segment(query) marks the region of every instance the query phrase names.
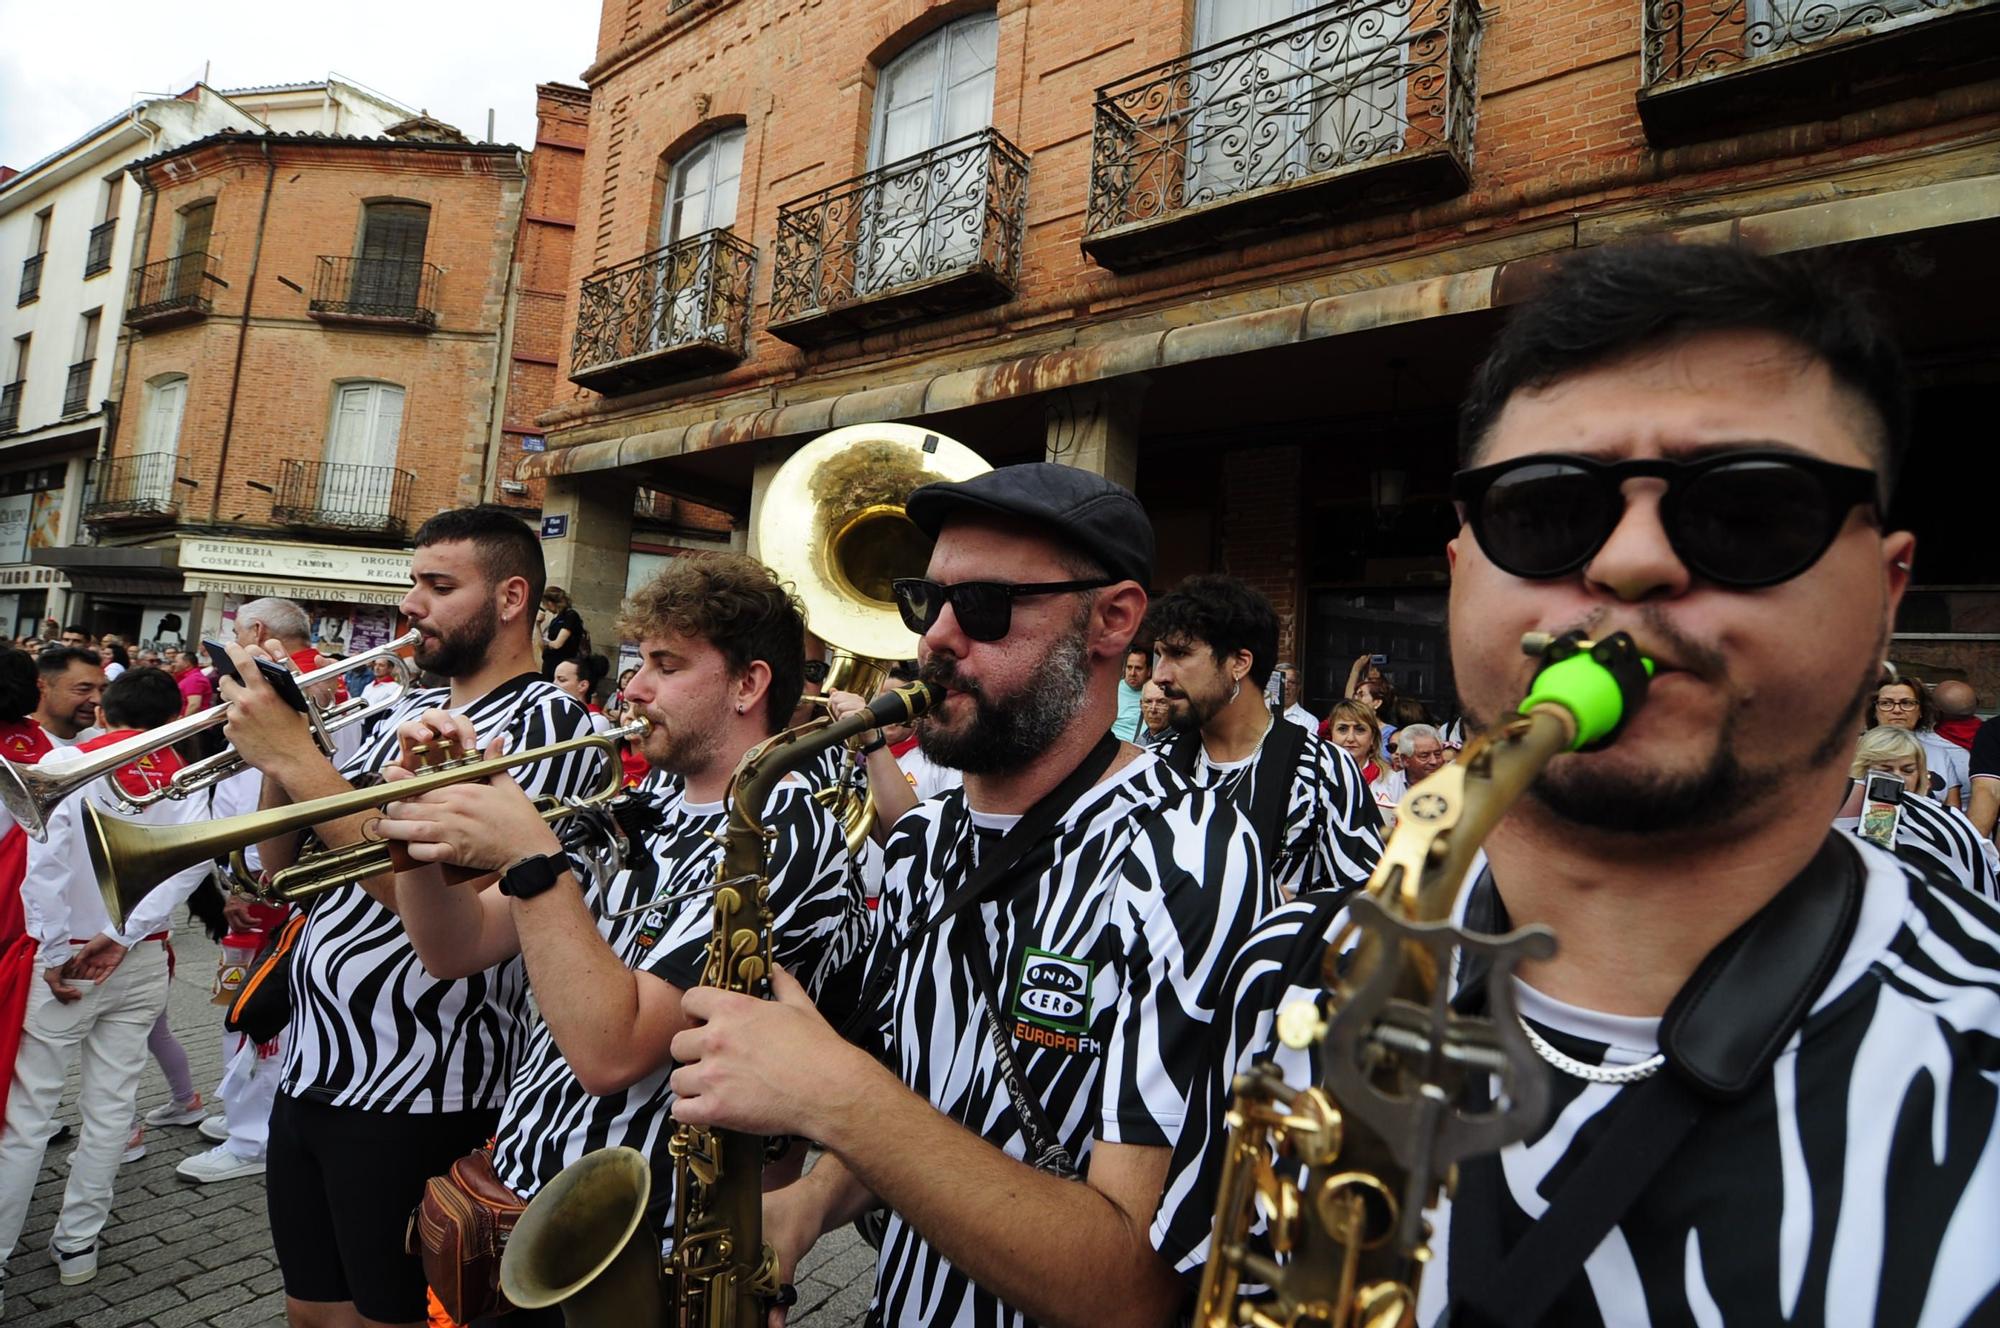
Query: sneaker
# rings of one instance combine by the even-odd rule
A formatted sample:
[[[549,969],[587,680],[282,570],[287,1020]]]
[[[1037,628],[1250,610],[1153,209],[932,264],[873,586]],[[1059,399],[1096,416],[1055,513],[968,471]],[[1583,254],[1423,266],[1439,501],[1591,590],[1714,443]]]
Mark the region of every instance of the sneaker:
[[[220,1145],[202,1153],[190,1156],[183,1160],[176,1169],[178,1175],[195,1183],[215,1183],[262,1175],[266,1169],[264,1160],[247,1160],[230,1151],[226,1145]]]
[[[94,1244],[79,1252],[72,1253],[63,1251],[51,1244],[49,1252],[59,1271],[59,1279],[62,1285],[77,1285],[90,1281],[98,1274],[98,1264],[97,1253]]]
[[[145,1126],[137,1125],[122,1155],[122,1161],[128,1163],[136,1161],[144,1157],[147,1150],[145,1140]]]
[[[143,1117],[144,1124],[159,1127],[196,1125],[204,1119],[205,1109],[201,1095],[197,1093],[186,1103],[170,1102],[149,1111]]]
[[[225,1142],[230,1136],[225,1116],[218,1114],[203,1118],[197,1130],[201,1137],[215,1143]]]

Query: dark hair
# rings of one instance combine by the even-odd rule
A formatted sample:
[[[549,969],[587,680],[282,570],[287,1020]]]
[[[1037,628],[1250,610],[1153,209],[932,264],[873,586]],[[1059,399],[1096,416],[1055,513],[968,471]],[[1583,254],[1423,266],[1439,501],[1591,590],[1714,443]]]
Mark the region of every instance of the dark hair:
[[[1861,397],[1880,424],[1879,440],[1872,440],[1883,503],[1892,494],[1907,443],[1908,393],[1903,361],[1889,326],[1870,295],[1825,258],[1807,254],[1764,256],[1735,246],[1652,241],[1588,248],[1565,260],[1514,314],[1477,370],[1460,407],[1461,464],[1471,466],[1507,402],[1521,390],[1541,387],[1622,356],[1706,332],[1753,329],[1782,335],[1825,364],[1837,383]]]
[[[798,705],[803,692],[805,621],[800,603],[763,563],[741,554],[713,553],[677,558],[625,603],[618,628],[625,639],[643,640],[670,632],[707,641],[720,650],[733,672],[741,675],[753,661],[763,660],[771,670],[765,705],[768,732],[782,728]]]
[[[1385,708],[1393,712],[1389,719],[1398,729],[1415,724],[1431,725],[1432,721],[1426,708],[1421,701],[1409,696],[1393,696]]]
[[[0,720],[12,722],[21,720],[36,710],[40,703],[37,666],[34,659],[20,649],[0,648]]]
[[[1139,639],[1180,643],[1206,641],[1218,662],[1244,648],[1252,652],[1249,681],[1260,689],[1266,684],[1276,660],[1279,623],[1275,608],[1264,594],[1238,578],[1222,574],[1204,574],[1186,578],[1173,591],[1153,602]]]
[[[608,674],[611,666],[607,657],[599,652],[587,656],[581,657],[575,661],[591,688],[593,693]]]
[[[58,645],[45,646],[36,655],[36,665],[42,675],[58,676],[67,672],[72,664],[81,663],[94,668],[102,668],[102,660],[97,651],[84,647]]]
[[[419,527],[413,540],[413,547],[463,541],[472,543],[478,551],[478,563],[492,586],[517,575],[529,583],[529,605],[540,603],[547,579],[539,538],[513,509],[490,503],[438,512]]]
[[[127,670],[109,684],[102,695],[101,706],[107,723],[122,728],[151,729],[167,722],[180,712],[184,699],[174,679],[162,668],[140,667]]]
[[[1869,699],[1869,713],[1872,726],[1883,723],[1875,705],[1882,689],[1892,685],[1905,687],[1911,690],[1918,704],[1916,729],[1920,731],[1935,729],[1937,718],[1935,703],[1928,688],[1919,679],[1899,674],[1892,674],[1882,679]]]
[[[1150,640],[1135,639],[1128,647],[1125,656],[1128,660],[1131,654],[1138,653],[1146,655],[1150,661],[1153,651],[1153,646]]]
[[[73,632],[79,635],[88,636],[86,629],[82,625],[72,624],[62,628],[65,633]]]
[[[109,648],[109,653],[113,662],[117,663],[121,668],[130,666],[130,659],[127,649],[123,643],[114,641]]]

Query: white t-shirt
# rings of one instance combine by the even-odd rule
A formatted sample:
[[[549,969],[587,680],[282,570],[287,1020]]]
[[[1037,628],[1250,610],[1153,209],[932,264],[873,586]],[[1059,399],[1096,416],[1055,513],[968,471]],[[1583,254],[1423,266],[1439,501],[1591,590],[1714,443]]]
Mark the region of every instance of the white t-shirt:
[[[935,797],[945,792],[963,785],[963,774],[958,770],[940,765],[925,756],[920,746],[913,746],[896,760],[919,802]]]

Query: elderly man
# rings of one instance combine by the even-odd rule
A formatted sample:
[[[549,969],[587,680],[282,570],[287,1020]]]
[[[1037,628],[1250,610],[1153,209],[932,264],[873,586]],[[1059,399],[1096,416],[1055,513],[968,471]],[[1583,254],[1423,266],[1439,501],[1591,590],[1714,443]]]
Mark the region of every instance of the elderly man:
[[[1296,664],[1282,660],[1275,666],[1274,673],[1278,690],[1278,703],[1273,708],[1285,719],[1304,728],[1307,732],[1317,734],[1320,719],[1302,705],[1300,672]]]
[[[1972,685],[1958,680],[1946,680],[1938,683],[1933,690],[1933,701],[1937,711],[1935,730],[1939,736],[1969,751],[1981,723],[1976,713],[1977,697]]]
[[[1656,667],[1647,699],[1603,750],[1557,757],[1484,841],[1486,863],[1453,914],[1485,935],[1543,923],[1560,939],[1554,957],[1521,965],[1511,990],[1553,1099],[1526,1139],[1460,1162],[1449,1198],[1430,1214],[1434,1255],[1422,1277],[1417,1322],[1463,1325],[1554,1323],[1970,1322],[1991,1318],[2000,1270],[1981,1232],[2000,1205],[2000,1105],[1990,1080],[2000,1024],[2000,912],[1966,892],[1938,889],[1888,854],[1829,828],[1908,576],[1916,540],[1882,521],[1903,452],[1904,375],[1892,343],[1868,309],[1820,264],[1717,247],[1660,245],[1585,251],[1560,268],[1506,329],[1473,382],[1462,416],[1461,531],[1451,542],[1450,654],[1466,713],[1489,726],[1521,704],[1536,666],[1519,649],[1526,632],[1629,633]],[[1236,1048],[1182,1134],[1185,1142],[1209,1136],[1232,1070],[1274,1052],[1289,1084],[1317,1082],[1317,1043],[1300,1052],[1271,1040],[1276,1009],[1319,991],[1326,944],[1346,919],[1294,906],[1271,918],[1234,967]],[[1487,1010],[1484,964],[1455,994],[1458,1012]],[[1206,1233],[1188,1230],[1172,1249],[1198,1263]]]
[[[945,694],[916,730],[932,759],[963,770],[965,784],[906,813],[890,839],[874,980],[889,1068],[830,1028],[781,969],[775,1002],[700,987],[682,1002],[697,1026],[673,1039],[675,1115],[689,1122],[815,1139],[826,1151],[805,1178],[767,1196],[765,1230],[787,1275],[811,1245],[879,1203],[888,1207],[870,1323],[1155,1325],[1171,1319],[1186,1289],[1147,1244],[1147,1224],[1191,1190],[1167,1169],[1182,1114],[1174,1095],[1212,1058],[1208,1020],[1222,970],[1271,896],[1249,830],[1226,800],[1192,788],[1162,762],[1109,734],[1116,682],[1146,609],[1153,548],[1152,526],[1132,494],[1087,471],[1038,462],[915,491],[908,516],[937,542],[926,575],[894,584],[906,624],[921,635],[922,676]]]
[[[1398,730],[1392,745],[1397,765],[1376,787],[1375,796],[1378,802],[1394,807],[1410,788],[1449,762],[1453,753],[1443,742],[1439,730],[1428,724],[1410,724]]]
[[[1174,734],[1171,722],[1171,705],[1157,683],[1149,680],[1142,690],[1141,713],[1142,720],[1137,745],[1149,749],[1161,746],[1170,741]]]

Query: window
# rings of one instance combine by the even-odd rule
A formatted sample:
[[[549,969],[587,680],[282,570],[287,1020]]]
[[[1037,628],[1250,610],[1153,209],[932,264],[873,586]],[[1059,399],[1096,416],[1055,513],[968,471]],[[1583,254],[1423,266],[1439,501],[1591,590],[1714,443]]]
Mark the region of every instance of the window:
[[[82,412],[88,408],[91,381],[93,374],[96,348],[101,324],[101,309],[86,312],[80,318],[75,348],[66,383],[63,410],[65,416]]]
[[[389,309],[413,309],[418,308],[430,208],[419,203],[389,201],[364,204],[359,251],[353,267],[348,301],[353,305]]]
[[[112,247],[116,232],[118,212],[123,178],[121,174],[105,178],[101,185],[98,220],[89,235],[84,274],[87,278],[108,270],[111,264]]]
[[[23,334],[14,338],[13,371],[8,381],[16,383],[24,381],[27,372],[32,334]]]
[[[17,428],[29,350],[30,335],[25,334],[14,338],[12,374],[4,383],[0,383],[0,432],[11,432]]]
[[[52,209],[44,209],[32,218],[32,241],[31,252],[23,261],[17,299],[17,307],[37,300],[52,219]]]
[[[333,414],[318,491],[313,501],[318,510],[387,520],[393,488],[389,471],[396,461],[404,406],[404,388],[387,383],[349,383],[336,385]]]
[[[713,231],[730,228],[734,225],[746,130],[737,128],[721,131],[693,146],[672,164],[668,177],[666,204],[662,211],[660,242],[663,247]],[[653,348],[682,345],[697,340],[728,341],[729,329],[715,321],[724,303],[711,298],[713,283],[717,280],[715,247],[712,240],[655,267],[657,308]]]
[[[182,375],[168,375],[149,382],[145,408],[128,478],[123,484],[113,483],[113,492],[100,497],[121,502],[134,502],[141,507],[159,511],[175,503],[174,482],[177,469],[175,460],[187,393],[187,378]]]
[[[1419,0],[1391,0],[1321,17],[1308,28],[1294,23],[1282,34],[1248,35],[1320,7],[1325,0],[1199,0],[1195,37],[1198,50],[1232,42],[1196,63],[1186,153],[1187,201],[1198,204],[1399,150],[1403,145],[1403,80],[1399,47]]]
[[[193,301],[203,297],[209,247],[211,243],[216,201],[211,197],[189,205],[179,212],[174,256],[162,297],[178,302]]]
[[[977,252],[981,228],[962,224],[967,212],[978,210],[985,186],[984,172],[895,171],[882,169],[991,125],[998,22],[991,12],[964,17],[924,37],[883,68],[877,86],[868,166],[881,174],[863,199],[856,288],[865,291],[931,276],[959,265]]]

